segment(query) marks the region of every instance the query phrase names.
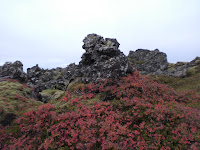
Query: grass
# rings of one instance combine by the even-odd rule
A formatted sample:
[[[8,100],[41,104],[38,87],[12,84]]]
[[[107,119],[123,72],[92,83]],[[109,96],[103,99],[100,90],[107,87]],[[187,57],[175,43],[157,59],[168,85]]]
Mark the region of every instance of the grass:
[[[18,82],[8,81],[2,81],[4,82],[0,82],[0,122],[4,119],[5,119],[6,114],[11,113],[17,115],[15,116],[20,116],[25,112],[29,111],[31,109],[36,108],[44,103],[34,100],[35,99],[31,98],[32,89],[29,87],[25,85]]]
[[[173,88],[178,91],[187,91],[194,90],[198,92],[199,94],[200,92],[200,73],[194,73],[193,71],[193,73],[186,77],[182,78],[178,78],[169,76],[157,75],[153,75],[149,76],[154,79],[153,80],[157,81],[158,83],[165,84]]]
[[[43,96],[50,97],[50,98],[55,100],[60,99],[63,95],[64,97],[65,91],[54,89],[46,89],[48,90],[43,90],[40,94]]]

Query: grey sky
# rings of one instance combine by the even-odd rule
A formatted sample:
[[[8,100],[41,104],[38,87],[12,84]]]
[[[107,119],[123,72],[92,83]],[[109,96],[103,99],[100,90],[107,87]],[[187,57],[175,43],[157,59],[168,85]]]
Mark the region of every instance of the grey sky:
[[[37,64],[41,67],[46,68],[64,67],[68,64],[73,62],[78,63],[84,51],[82,48],[82,40],[87,34],[94,33],[98,34],[104,37],[116,38],[120,44],[120,49],[124,54],[128,55],[129,51],[141,48],[153,50],[157,48],[161,51],[167,53],[169,62],[186,61],[190,61],[200,54],[200,0],[0,0],[0,66],[7,61],[13,62],[19,59],[24,65],[24,70]]]

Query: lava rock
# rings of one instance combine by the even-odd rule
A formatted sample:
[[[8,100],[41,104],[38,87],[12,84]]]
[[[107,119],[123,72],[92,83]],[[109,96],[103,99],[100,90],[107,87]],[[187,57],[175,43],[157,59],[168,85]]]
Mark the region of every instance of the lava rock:
[[[161,52],[157,49],[152,51],[145,49],[139,49],[134,52],[135,51],[130,51],[128,57],[128,59],[131,65],[141,72],[141,74],[167,74],[168,66],[167,55],[165,53]]]
[[[23,64],[19,61],[17,61],[13,63],[9,62],[6,62],[0,69],[0,78],[7,78],[16,79],[22,82],[25,82],[27,78],[27,76],[25,72],[23,72]]]
[[[83,40],[84,44],[82,47],[84,48],[86,52],[82,55],[82,59],[79,64],[78,66],[79,70],[79,74],[81,75],[81,79],[82,81],[87,83],[92,81],[94,82],[101,79],[110,78],[118,78],[122,76],[126,76],[128,72],[129,73],[133,72],[134,70],[130,65],[128,61],[128,59],[119,49],[119,45],[120,45],[116,39],[107,38],[105,39],[102,37],[96,34],[90,34]]]

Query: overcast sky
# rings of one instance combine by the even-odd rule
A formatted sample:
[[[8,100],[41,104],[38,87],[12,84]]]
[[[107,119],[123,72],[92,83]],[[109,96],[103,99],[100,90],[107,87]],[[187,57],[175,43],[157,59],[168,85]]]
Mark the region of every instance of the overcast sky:
[[[13,62],[19,59],[24,65],[24,70],[37,64],[43,68],[66,67],[67,64],[74,62],[78,64],[84,51],[82,48],[83,43],[82,41],[87,34],[94,33],[98,34],[106,38],[116,38],[120,44],[120,50],[127,56],[130,50],[141,48],[153,50],[157,48],[161,51],[167,54],[169,62],[186,61],[190,61],[200,54],[200,0],[0,0],[0,65],[4,64],[7,60]]]

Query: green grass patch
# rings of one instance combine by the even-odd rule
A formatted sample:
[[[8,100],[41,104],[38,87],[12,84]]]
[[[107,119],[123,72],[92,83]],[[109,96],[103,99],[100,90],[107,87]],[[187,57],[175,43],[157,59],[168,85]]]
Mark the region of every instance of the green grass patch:
[[[64,96],[65,92],[66,91],[63,91],[55,89],[46,89],[48,90],[44,90],[41,92],[39,93],[43,96],[46,96],[51,98],[51,99],[55,100],[59,99]]]
[[[198,92],[199,94],[200,92],[200,73],[194,73],[196,74],[191,74],[191,76],[189,76],[182,78],[178,78],[169,76],[157,75],[156,76],[152,75],[150,76],[151,78],[159,83],[164,84],[166,84],[171,87],[178,91],[185,91],[194,90]]]
[[[2,81],[4,82],[0,82],[0,122],[4,120],[6,115],[6,114],[11,113],[15,114],[16,116],[20,116],[25,112],[30,111],[28,110],[34,109],[43,104],[43,103],[32,98],[31,97],[32,89],[26,85],[18,82],[6,81]]]

